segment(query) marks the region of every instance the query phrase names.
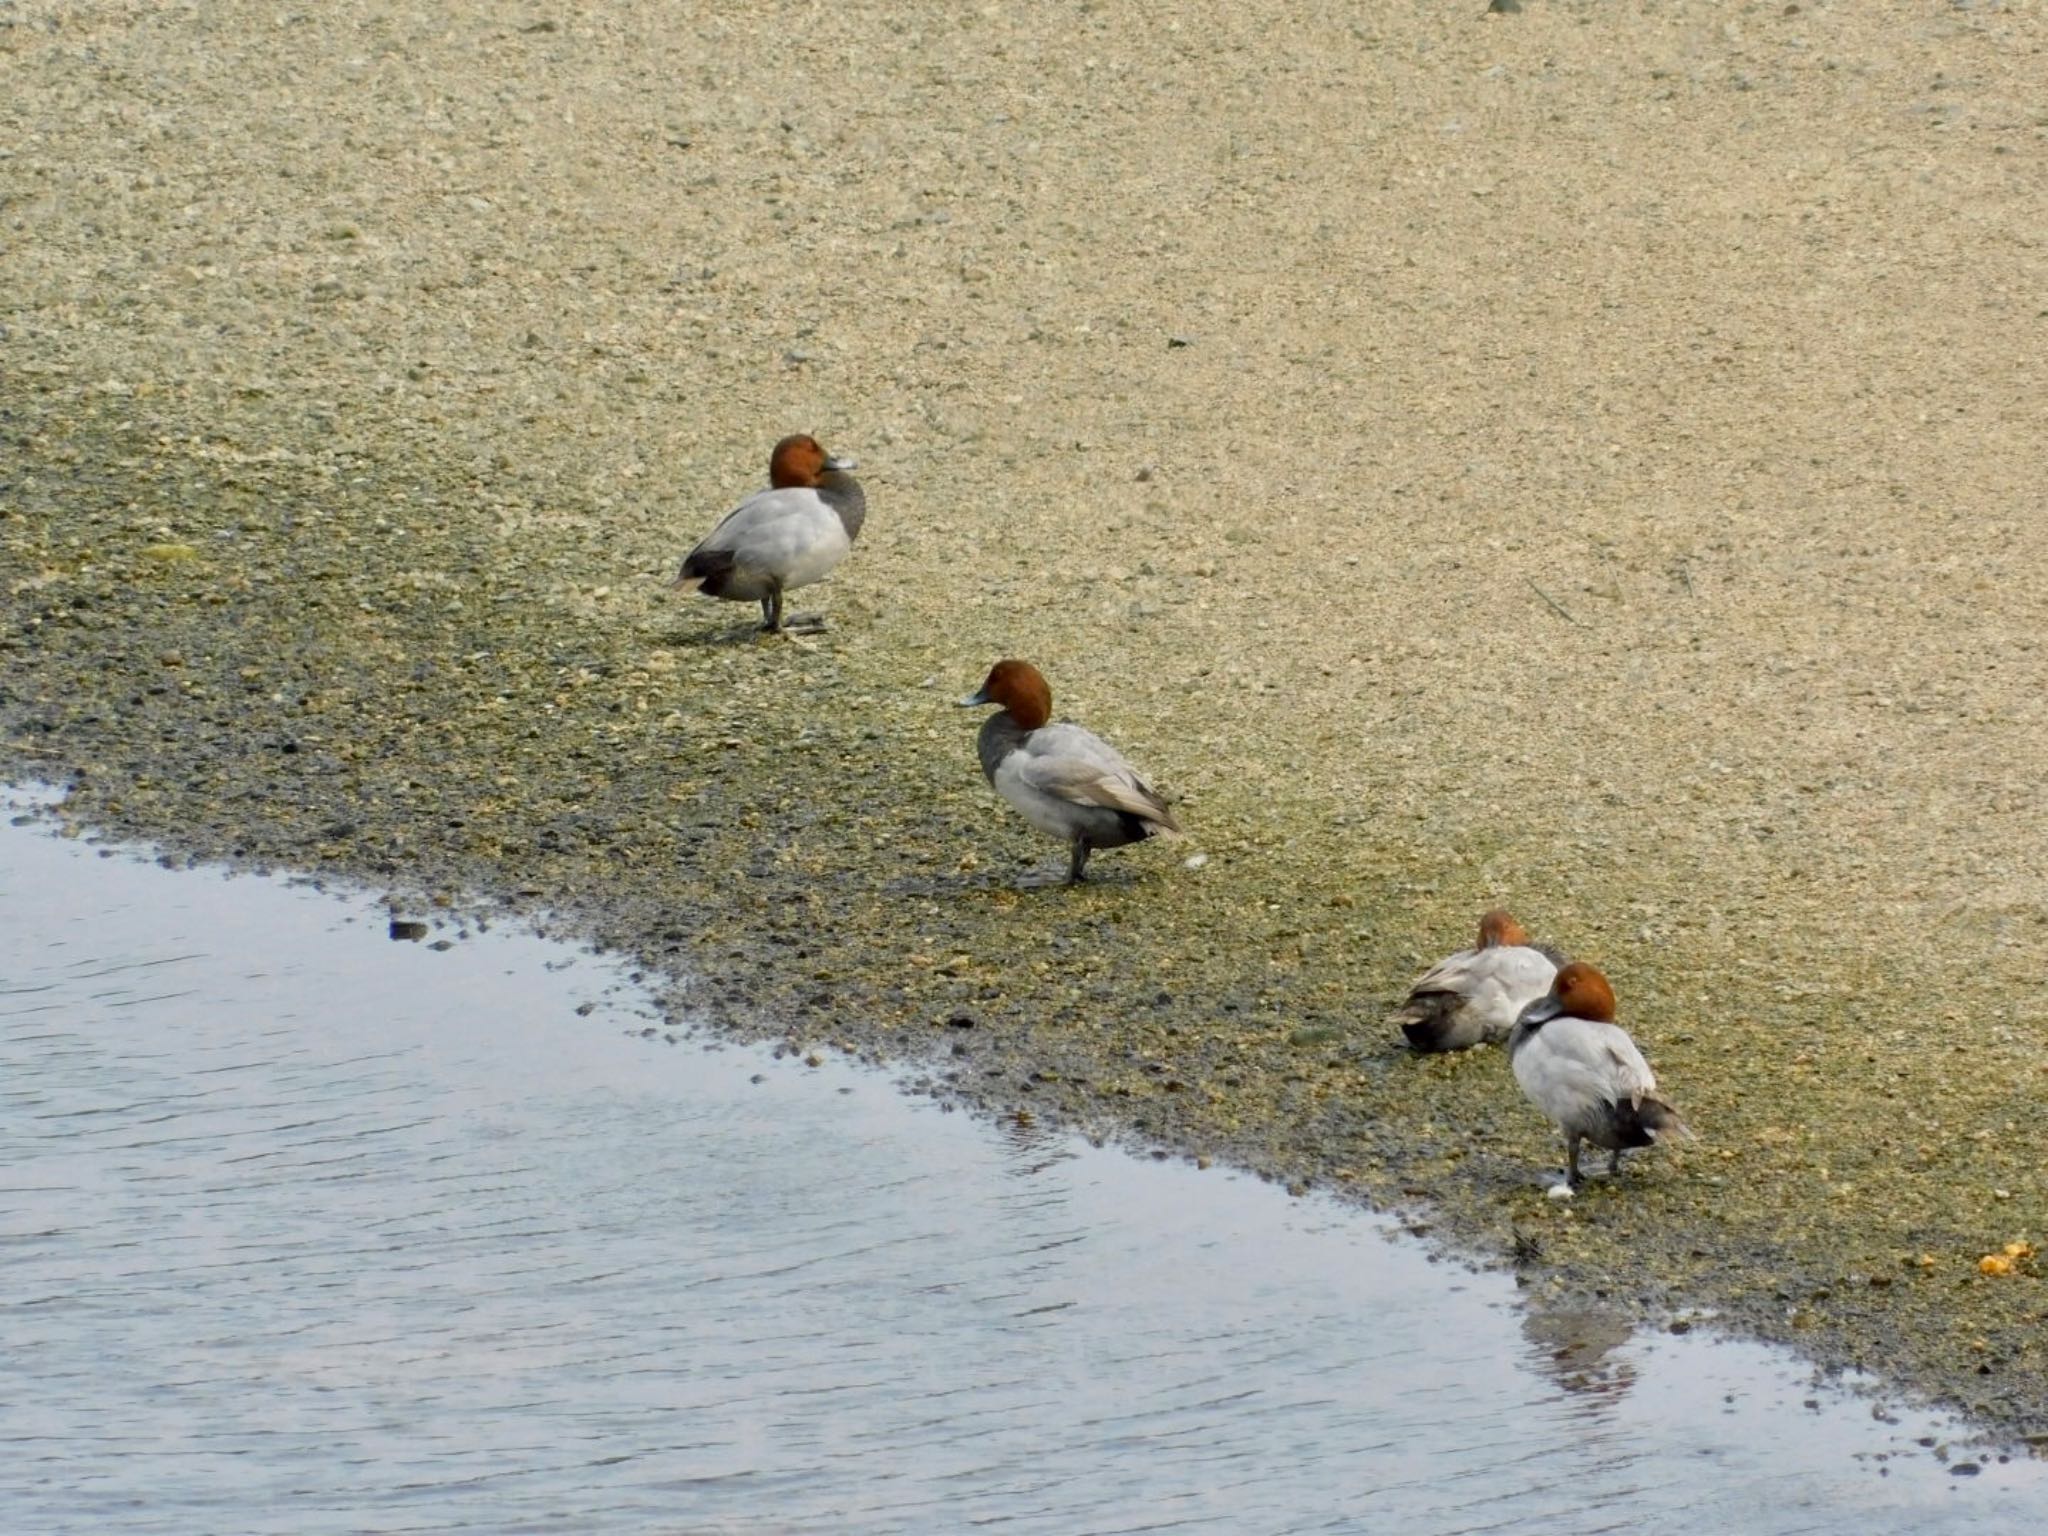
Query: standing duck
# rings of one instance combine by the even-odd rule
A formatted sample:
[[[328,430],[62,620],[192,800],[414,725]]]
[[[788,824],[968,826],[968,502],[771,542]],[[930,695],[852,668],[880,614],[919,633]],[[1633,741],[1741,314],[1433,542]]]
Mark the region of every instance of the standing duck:
[[[1576,961],[1561,967],[1547,993],[1521,1010],[1507,1043],[1512,1069],[1525,1094],[1565,1132],[1568,1150],[1565,1188],[1574,1189],[1583,1181],[1577,1157],[1582,1139],[1611,1152],[1609,1174],[1619,1173],[1621,1151],[1672,1137],[1690,1140],[1692,1135],[1672,1106],[1658,1094],[1653,1072],[1629,1035],[1615,1023],[1615,995],[1603,974],[1591,965]]]
[[[1030,663],[1012,658],[995,664],[979,691],[959,701],[963,707],[997,704],[1003,708],[982,725],[976,742],[980,761],[990,785],[1040,832],[1070,844],[1069,884],[1080,882],[1091,850],[1121,846],[1160,834],[1177,835],[1180,829],[1165,801],[1145,783],[1122,755],[1088,730],[1071,723],[1050,724],[1051,692],[1043,676]]]
[[[781,438],[770,454],[770,488],[753,494],[728,513],[686,557],[672,589],[695,590],[720,599],[761,602],[764,633],[781,632],[784,591],[820,582],[850,551],[865,519],[863,488],[846,472],[858,466],[853,458],[831,458],[813,436],[798,434]]]
[[[1546,994],[1563,958],[1545,949],[1532,946],[1525,930],[1506,910],[1493,909],[1481,918],[1477,946],[1448,955],[1415,981],[1404,1004],[1390,1016],[1414,1049],[1424,1052],[1452,1052],[1507,1039],[1522,1008]]]

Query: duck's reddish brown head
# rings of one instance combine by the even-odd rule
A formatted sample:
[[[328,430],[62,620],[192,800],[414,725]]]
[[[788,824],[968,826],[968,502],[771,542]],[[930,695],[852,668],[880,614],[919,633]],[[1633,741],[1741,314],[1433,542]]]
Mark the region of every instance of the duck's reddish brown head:
[[[819,442],[809,434],[794,434],[783,438],[772,449],[769,470],[770,485],[776,488],[800,488],[815,487],[828,465],[829,457]]]
[[[1518,1016],[1515,1031],[1510,1047],[1551,1020],[1566,1017],[1613,1023],[1617,1006],[1613,991],[1603,974],[1592,965],[1582,962],[1571,962],[1558,971],[1548,992],[1523,1008]]]
[[[1046,724],[1051,716],[1051,691],[1042,674],[1030,663],[1017,659],[1005,659],[994,665],[978,692],[959,701],[962,706],[998,704],[1026,731],[1035,730]]]
[[[1582,962],[1573,962],[1559,969],[1554,984],[1562,1015],[1612,1023],[1617,1012],[1615,995],[1606,977],[1595,966]]]
[[[1478,947],[1482,949],[1499,946],[1526,946],[1530,941],[1526,931],[1508,911],[1496,908],[1486,912],[1480,921]]]

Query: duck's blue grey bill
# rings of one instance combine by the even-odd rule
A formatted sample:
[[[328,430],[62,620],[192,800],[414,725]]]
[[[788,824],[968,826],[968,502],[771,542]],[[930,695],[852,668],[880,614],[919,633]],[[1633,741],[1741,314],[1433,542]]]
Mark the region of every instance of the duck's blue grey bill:
[[[1539,1024],[1560,1016],[1562,1009],[1561,1003],[1556,997],[1547,996],[1533,1001],[1522,1010],[1518,1017],[1518,1021],[1533,1024]]]
[[[956,701],[957,707],[969,707],[985,705],[992,702],[987,696],[984,688]]]
[[[824,461],[823,468],[827,471],[851,471],[858,468],[858,460],[852,456],[832,455]]]

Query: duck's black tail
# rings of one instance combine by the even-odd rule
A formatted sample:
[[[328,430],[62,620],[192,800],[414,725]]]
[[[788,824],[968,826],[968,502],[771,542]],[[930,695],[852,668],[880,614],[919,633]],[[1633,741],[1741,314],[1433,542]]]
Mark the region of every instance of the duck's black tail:
[[[685,560],[678,575],[671,584],[671,590],[691,591],[700,590],[711,596],[721,596],[728,586],[735,571],[735,560],[728,550],[706,550],[701,547],[692,551]]]
[[[1697,1139],[1694,1134],[1671,1105],[1657,1097],[1645,1097],[1637,1107],[1637,1118],[1645,1134],[1651,1139],[1658,1141],[1676,1140],[1689,1141]]]
[[[1450,1051],[1470,1042],[1454,1042],[1454,1020],[1463,999],[1450,992],[1414,993],[1389,1016],[1389,1022],[1398,1025],[1410,1046],[1418,1051],[1429,1052]]]

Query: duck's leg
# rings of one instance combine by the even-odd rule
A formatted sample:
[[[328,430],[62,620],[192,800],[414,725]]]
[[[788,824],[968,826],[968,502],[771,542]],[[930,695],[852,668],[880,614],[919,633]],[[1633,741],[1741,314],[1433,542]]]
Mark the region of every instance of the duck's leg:
[[[762,632],[770,634],[780,633],[782,625],[783,590],[780,582],[771,582],[766,593],[761,600],[764,617]]]
[[[1090,846],[1084,837],[1076,837],[1071,844],[1070,864],[1067,883],[1072,884],[1081,883],[1084,879],[1084,868],[1090,853]]]
[[[1609,1171],[1610,1178],[1616,1177],[1620,1175],[1622,1151],[1617,1147],[1611,1152]]]
[[[1579,1152],[1582,1135],[1577,1132],[1569,1132],[1567,1136],[1568,1148],[1566,1179],[1568,1186],[1575,1189],[1581,1185],[1584,1177],[1579,1164]]]

